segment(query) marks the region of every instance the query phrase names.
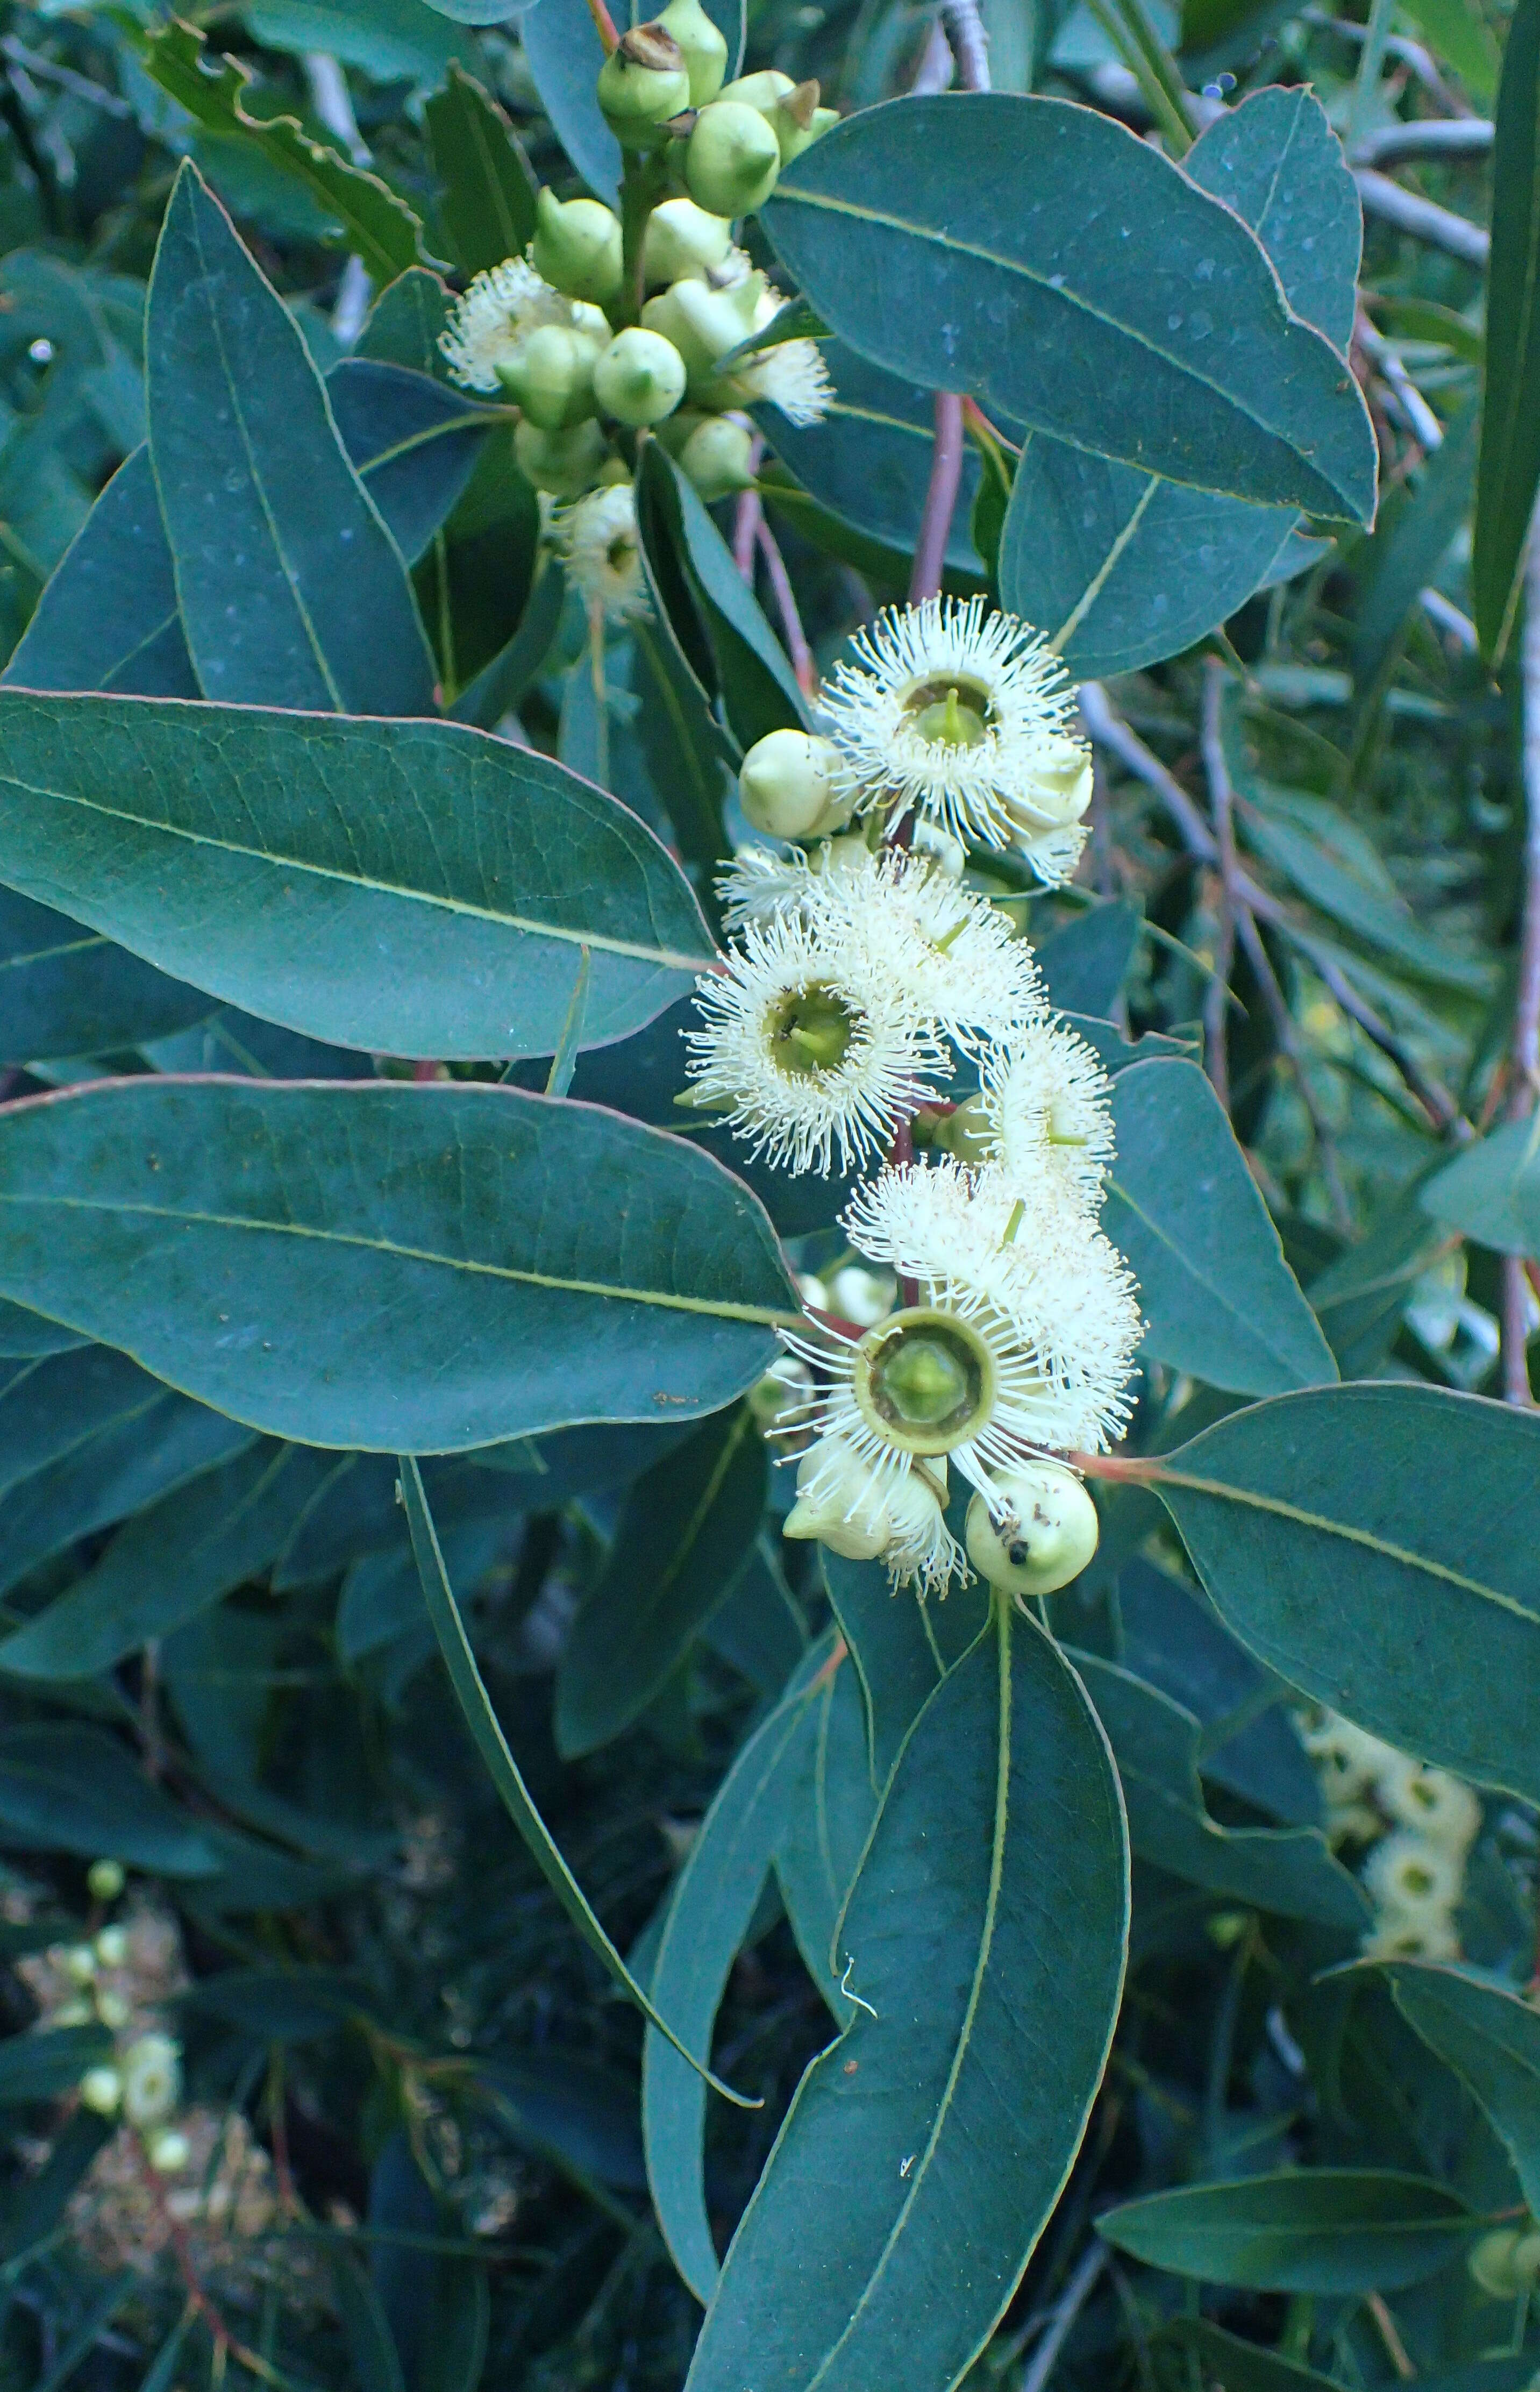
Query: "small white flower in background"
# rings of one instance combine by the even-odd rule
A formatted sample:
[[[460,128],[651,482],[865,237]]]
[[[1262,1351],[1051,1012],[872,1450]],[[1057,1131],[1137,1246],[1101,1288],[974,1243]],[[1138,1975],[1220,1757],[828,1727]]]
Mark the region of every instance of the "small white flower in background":
[[[721,1110],[730,1124],[772,1163],[826,1173],[836,1155],[842,1173],[885,1149],[899,1123],[936,1094],[932,1081],[951,1072],[950,1059],[930,1023],[916,1020],[902,992],[860,943],[818,938],[801,919],[779,917],[745,926],[742,945],[729,953],[720,970],[703,975],[696,986],[704,1027],[686,1034],[693,1105]]]
[[[177,2044],[163,2034],[152,2033],[140,2036],[124,2053],[121,2067],[123,2112],[130,2124],[142,2128],[159,2124],[176,2107],[181,2092],[180,2053]]]
[[[1474,1841],[1482,1821],[1480,1802],[1470,1788],[1450,1773],[1421,1764],[1404,1755],[1395,1755],[1392,1764],[1381,1772],[1378,1783],[1379,1800],[1394,1820],[1417,1833],[1425,1842],[1461,1858]]]
[[[1361,1875],[1377,1914],[1362,1947],[1369,1957],[1456,1958],[1461,1952],[1456,1913],[1463,1892],[1466,1860],[1482,1826],[1482,1804],[1472,1788],[1446,1771],[1424,1764],[1330,1710],[1300,1719],[1301,1738],[1312,1759],[1327,1801],[1327,1833],[1333,1842],[1369,1846]]]
[[[988,1150],[1019,1193],[1043,1185],[1056,1202],[1090,1209],[1099,1207],[1115,1149],[1110,1081],[1094,1048],[1068,1025],[1044,1018],[1026,1025],[983,1060],[979,1108]]]
[[[583,497],[553,516],[553,530],[567,573],[585,602],[615,622],[645,617],[651,609],[642,566],[632,485],[627,482],[605,485]]]
[[[1384,1838],[1372,1851],[1364,1869],[1364,1881],[1379,1905],[1410,1925],[1446,1920],[1460,1894],[1462,1872],[1457,1859],[1412,1832],[1398,1831]]]
[[[1424,1919],[1414,1919],[1393,1911],[1386,1911],[1363,1941],[1361,1948],[1365,1957],[1373,1959],[1418,1959],[1431,1961],[1453,1960],[1461,1956],[1460,1938],[1446,1916],[1434,1914]]]
[[[1016,1036],[1045,1017],[1047,1004],[1031,950],[998,908],[951,878],[928,856],[889,848],[874,855],[859,850],[841,869],[811,878],[800,902],[816,932],[837,941],[861,943],[886,968],[912,1008],[965,1047]]]
[[[601,311],[553,290],[524,258],[511,258],[477,275],[459,301],[437,344],[455,380],[465,387],[494,395],[501,388],[498,368],[511,359],[523,335],[541,326],[581,327],[609,336],[609,327]]]
[[[1070,734],[1076,693],[1059,659],[1042,636],[1013,615],[985,612],[981,596],[963,602],[937,596],[915,607],[885,610],[854,639],[856,662],[842,661],[822,693],[822,708],[861,805],[914,808],[965,845],[981,843],[997,848],[1062,835],[1083,815],[1091,795],[1090,755]]]
[[[839,1268],[828,1281],[829,1307],[845,1319],[863,1328],[874,1326],[892,1311],[896,1301],[896,1283],[889,1274],[873,1272],[853,1262]]]

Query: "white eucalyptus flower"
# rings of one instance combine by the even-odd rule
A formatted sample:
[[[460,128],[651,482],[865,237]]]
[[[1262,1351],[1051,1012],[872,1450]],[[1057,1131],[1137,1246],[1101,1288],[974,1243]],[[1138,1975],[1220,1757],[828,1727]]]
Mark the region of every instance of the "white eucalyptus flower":
[[[946,1527],[943,1509],[948,1488],[944,1458],[909,1465],[873,1460],[838,1436],[823,1436],[804,1453],[797,1469],[797,1501],[783,1525],[783,1533],[795,1539],[816,1539],[848,1559],[884,1559],[894,1580],[919,1581],[923,1591],[944,1591],[951,1577],[964,1566],[961,1551]]]
[[[792,847],[778,850],[760,845],[742,847],[716,884],[726,926],[732,930],[750,921],[760,922],[802,912],[812,880],[824,874],[861,869],[868,852],[864,839],[858,836],[827,838],[807,850]]]
[[[601,343],[609,340],[609,327],[600,309],[564,295],[547,283],[525,259],[516,256],[478,274],[459,299],[437,344],[456,383],[484,393],[498,393],[501,387],[498,368],[511,361],[523,335],[547,325],[591,332]]]
[[[733,376],[734,384],[745,398],[770,402],[796,427],[806,428],[822,421],[836,396],[822,350],[812,339],[796,338],[764,350],[744,360]],[[770,293],[775,303],[771,317],[783,303],[779,294]]]
[[[1364,1867],[1364,1881],[1378,1905],[1404,1920],[1419,1922],[1447,1918],[1461,1893],[1463,1874],[1459,1859],[1412,1831],[1400,1831],[1386,1837],[1373,1851]]]
[[[966,1111],[977,1112],[980,1127],[975,1134],[990,1160],[998,1163],[1008,1182],[1023,1196],[1042,1185],[1056,1202],[1094,1210],[1099,1206],[1115,1150],[1110,1081],[1093,1047],[1067,1023],[1044,1018],[1028,1023],[983,1058],[981,1092]]]
[[[1029,866],[1042,888],[1051,890],[1067,886],[1072,879],[1090,835],[1086,824],[1079,821],[1057,826],[1024,833],[1019,826],[1014,831],[1011,846]]]
[[[1381,1960],[1403,1959],[1443,1961],[1457,1959],[1461,1953],[1460,1938],[1446,1916],[1413,1918],[1393,1911],[1385,1913],[1362,1941],[1361,1948],[1365,1958]]]
[[[1379,1774],[1377,1789],[1380,1802],[1392,1818],[1414,1832],[1425,1842],[1456,1857],[1463,1857],[1479,1833],[1482,1817],[1480,1801],[1469,1787],[1448,1772],[1423,1764],[1399,1753]]]
[[[859,943],[820,937],[799,917],[783,916],[745,925],[742,945],[696,984],[703,1028],[687,1034],[693,1104],[723,1111],[730,1124],[773,1164],[826,1173],[835,1156],[842,1173],[886,1149],[898,1124],[937,1093],[932,1082],[951,1072],[951,1057],[928,1022],[916,1019],[903,991]]]
[[[1009,613],[986,615],[982,596],[963,602],[936,596],[917,606],[886,609],[855,638],[856,663],[841,662],[822,692],[822,705],[861,805],[914,808],[962,841],[1002,848],[1048,833],[1063,841],[1068,816],[1042,812],[1033,798],[1061,777],[1076,693],[1058,658],[1041,635]]]
[[[861,848],[838,869],[810,878],[803,903],[813,924],[829,935],[863,944],[886,969],[916,1012],[931,1019],[964,1047],[1023,1035],[1046,1018],[1046,1001],[1031,949],[989,899],[964,887],[929,856],[890,848],[873,855]]]
[[[163,2034],[150,2033],[140,2036],[128,2049],[121,2064],[123,2112],[130,2123],[141,2129],[160,2123],[175,2109],[181,2092],[180,2053],[177,2044]]]
[[[553,519],[553,532],[569,578],[588,605],[600,607],[607,620],[615,622],[644,618],[651,608],[641,561],[632,486],[628,481],[604,485],[559,512]]]

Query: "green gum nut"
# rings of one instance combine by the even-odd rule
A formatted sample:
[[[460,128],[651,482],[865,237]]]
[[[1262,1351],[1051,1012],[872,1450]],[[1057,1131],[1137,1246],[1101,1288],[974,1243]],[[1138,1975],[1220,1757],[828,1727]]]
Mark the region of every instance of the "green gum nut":
[[[616,296],[623,280],[622,229],[617,216],[599,202],[581,198],[563,204],[549,188],[541,188],[537,200],[537,228],[531,246],[531,262],[543,280],[569,297],[599,304]]]
[[[705,416],[693,425],[679,451],[678,461],[683,472],[703,500],[711,504],[754,486],[753,436],[748,425],[730,416]]]
[[[692,388],[713,382],[717,360],[752,332],[756,294],[764,279],[755,275],[729,291],[717,291],[702,280],[684,279],[643,304],[641,324],[668,337],[683,358]]]
[[[528,421],[545,431],[556,431],[581,422],[594,412],[593,382],[594,361],[590,345],[584,337],[561,325],[539,326],[522,341],[503,377]]]
[[[749,107],[769,117],[785,97],[796,89],[795,79],[780,71],[764,70],[741,77],[723,86],[717,98]]]
[[[1019,1597],[1045,1595],[1062,1589],[1080,1574],[1095,1554],[1100,1528],[1094,1502],[1077,1476],[1064,1465],[1043,1462],[996,1476],[996,1500],[1005,1507],[992,1517],[982,1495],[976,1494],[969,1505],[964,1534],[969,1559],[990,1584]]]
[[[803,839],[837,826],[850,810],[838,792],[839,752],[831,741],[788,728],[770,733],[754,744],[744,758],[740,775],[740,798],[745,816],[755,828],[778,838]]]
[[[729,54],[727,41],[698,0],[672,0],[656,21],[671,35],[682,54],[689,78],[689,105],[698,109],[716,98],[721,90]]]
[[[814,78],[796,85],[781,98],[773,110],[769,112],[769,119],[776,134],[783,165],[788,163],[809,147],[816,136],[813,127],[817,114],[833,115],[833,111],[819,111],[821,85]]]
[[[647,222],[643,244],[643,272],[649,285],[666,285],[684,278],[701,279],[724,263],[731,247],[731,225],[726,218],[707,213],[686,197],[666,201],[653,211]]]
[[[549,431],[525,419],[514,428],[514,449],[517,462],[531,486],[554,497],[569,499],[579,497],[599,480],[609,455],[608,445],[599,425],[590,419],[567,429]]]
[[[670,32],[654,21],[628,31],[605,60],[598,77],[597,97],[602,113],[624,149],[644,150],[662,147],[670,139],[669,122],[690,106],[690,79],[683,54]]]
[[[1483,2292],[1496,2299],[1514,2300],[1532,2291],[1540,2276],[1540,2232],[1532,2225],[1525,2230],[1500,2229],[1481,2236],[1471,2247],[1467,2259],[1469,2273]]]
[[[627,424],[639,427],[657,422],[676,410],[686,390],[686,366],[678,349],[663,333],[642,327],[630,327],[618,333],[593,369],[592,393],[601,410]]]
[[[756,108],[720,98],[701,110],[689,137],[684,172],[691,197],[705,210],[732,219],[759,208],[773,191],[780,171],[781,152],[773,125]]]

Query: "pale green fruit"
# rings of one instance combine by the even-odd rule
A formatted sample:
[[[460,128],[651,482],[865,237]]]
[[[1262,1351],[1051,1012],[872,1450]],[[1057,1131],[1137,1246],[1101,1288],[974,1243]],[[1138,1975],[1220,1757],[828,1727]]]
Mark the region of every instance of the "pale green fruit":
[[[78,2092],[83,2106],[102,2117],[110,2117],[115,2114],[121,2103],[123,2092],[122,2081],[117,2071],[110,2066],[98,2066],[86,2071],[79,2082]]]
[[[537,224],[531,248],[531,262],[545,280],[567,296],[599,304],[616,296],[623,280],[622,227],[614,213],[598,202],[581,198],[563,204],[548,188],[540,189],[537,202]]]
[[[686,388],[686,367],[679,351],[664,334],[643,327],[630,327],[619,332],[595,366],[591,388],[601,410],[630,426],[645,426],[658,422],[677,409]]]
[[[728,219],[709,214],[687,198],[676,198],[661,202],[649,216],[643,240],[643,266],[645,280],[652,286],[666,285],[684,277],[701,278],[726,260],[731,246],[731,227]]]
[[[555,431],[578,422],[594,412],[593,376],[595,361],[592,344],[582,334],[559,325],[543,325],[527,333],[505,366],[498,367],[499,377],[530,422],[545,431]]]
[[[575,499],[594,485],[609,455],[608,444],[598,424],[591,418],[567,430],[548,431],[526,420],[515,426],[514,455],[523,473],[535,488],[558,498]]]
[[[709,384],[716,379],[716,361],[753,332],[756,302],[765,278],[755,274],[729,290],[718,291],[699,280],[684,279],[643,304],[641,323],[670,340],[683,358],[692,389]]]
[[[771,195],[780,172],[781,151],[773,125],[757,109],[720,98],[701,110],[688,141],[684,172],[691,195],[702,208],[731,219],[757,209]]]
[[[1064,1465],[1042,1462],[995,1476],[994,1487],[1010,1509],[997,1527],[981,1494],[973,1496],[966,1517],[965,1540],[970,1560],[990,1583],[1017,1596],[1048,1595],[1068,1584],[1085,1567],[1096,1551],[1100,1528],[1094,1505],[1078,1476]]]
[[[689,104],[698,110],[718,97],[726,72],[728,46],[726,40],[698,0],[672,0],[656,21],[671,35],[682,54],[689,77]]]
[[[755,828],[777,838],[804,839],[848,816],[849,805],[838,792],[839,751],[831,741],[792,729],[781,729],[765,735],[748,749],[740,773],[740,798],[745,816]]]
[[[1500,2229],[1480,2236],[1468,2254],[1468,2268],[1475,2282],[1494,2299],[1515,2300],[1533,2289],[1540,2276],[1540,2234],[1532,2228],[1524,2230]]]
[[[624,148],[641,150],[662,147],[671,138],[667,124],[690,106],[690,79],[681,50],[672,35],[655,22],[628,31],[604,62],[598,78],[597,94],[601,112]]]
[[[104,1903],[113,1901],[123,1892],[125,1881],[124,1870],[116,1860],[99,1859],[93,1863],[87,1873],[87,1887],[94,1900]]]
[[[700,496],[709,504],[753,487],[753,436],[748,425],[728,416],[706,416],[696,422],[679,451],[679,464]]]
[[[780,71],[765,70],[738,78],[721,88],[717,98],[752,108],[768,116],[776,109],[783,98],[796,88],[795,79]]]

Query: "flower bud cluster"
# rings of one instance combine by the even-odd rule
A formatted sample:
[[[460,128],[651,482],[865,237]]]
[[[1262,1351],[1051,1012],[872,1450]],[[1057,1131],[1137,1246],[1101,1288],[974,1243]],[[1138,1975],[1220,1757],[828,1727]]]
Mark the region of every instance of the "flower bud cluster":
[[[1365,1952],[1377,1958],[1456,1959],[1461,1953],[1456,1913],[1463,1894],[1467,1858],[1482,1826],[1482,1806],[1470,1788],[1448,1772],[1423,1764],[1328,1710],[1303,1717],[1300,1728],[1326,1799],[1327,1833],[1333,1843],[1355,1848],[1363,1854],[1362,1879],[1375,1905],[1375,1918],[1365,1941]]]

